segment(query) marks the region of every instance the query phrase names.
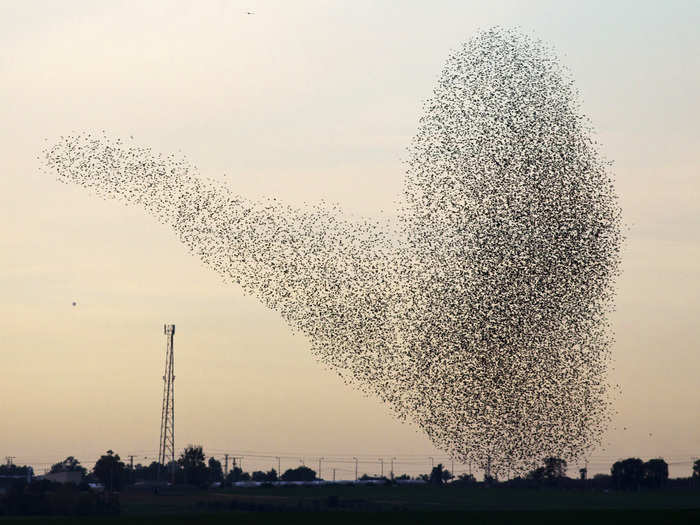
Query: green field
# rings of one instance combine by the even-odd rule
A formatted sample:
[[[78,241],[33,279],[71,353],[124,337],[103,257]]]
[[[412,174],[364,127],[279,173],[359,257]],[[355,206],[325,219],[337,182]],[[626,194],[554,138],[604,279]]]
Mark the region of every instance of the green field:
[[[405,486],[328,486],[312,487],[239,488],[211,491],[174,489],[157,494],[147,491],[128,491],[120,494],[121,516],[110,518],[0,518],[0,523],[50,523],[54,525],[121,522],[134,524],[161,523],[309,523],[357,524],[372,523],[437,523],[446,521],[464,523],[584,523],[598,525],[608,523],[700,523],[700,490],[661,490],[632,492],[547,489],[484,488]]]
[[[239,510],[363,510],[367,511],[404,510],[408,511],[521,510],[668,509],[700,509],[700,490],[664,490],[632,492],[620,491],[569,491],[558,489],[531,489],[404,486],[324,486],[316,487],[292,486],[288,487],[237,488],[218,491],[175,491],[159,494],[133,491],[121,494],[122,513],[127,514],[181,512],[187,510],[220,510],[233,508]]]
[[[528,524],[596,525],[619,524],[695,524],[700,523],[700,511],[667,510],[641,511],[601,510],[595,511],[484,511],[444,512],[338,512],[334,513],[312,512],[227,512],[211,514],[164,515],[156,516],[126,516],[115,518],[0,518],[2,525],[19,524],[32,525],[42,523],[53,525],[121,524],[142,525],[187,524],[200,523],[207,525],[240,524],[285,524],[297,523],[310,525],[333,524],[343,525],[388,524],[449,524],[453,523],[502,525],[509,524],[523,525]]]

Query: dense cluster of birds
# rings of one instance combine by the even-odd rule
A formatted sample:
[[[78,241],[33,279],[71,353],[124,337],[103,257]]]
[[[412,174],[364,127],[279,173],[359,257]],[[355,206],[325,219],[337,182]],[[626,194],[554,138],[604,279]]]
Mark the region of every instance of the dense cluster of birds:
[[[463,461],[472,461],[493,473],[524,470],[550,455],[576,461],[597,445],[609,419],[610,389],[607,378],[612,338],[608,321],[620,259],[621,215],[608,163],[602,159],[568,73],[544,44],[515,30],[498,28],[482,31],[451,54],[424,111],[412,143],[397,221],[348,218],[338,206],[325,203],[295,209],[275,199],[253,200],[234,194],[226,184],[198,176],[196,168],[179,156],[165,156],[99,133],[65,136],[44,151],[46,166],[64,182],[76,183],[101,196],[138,205],[175,231],[187,248],[218,273],[281,314],[289,325],[307,336],[315,356],[353,384],[385,401],[399,418],[415,422],[437,446]]]

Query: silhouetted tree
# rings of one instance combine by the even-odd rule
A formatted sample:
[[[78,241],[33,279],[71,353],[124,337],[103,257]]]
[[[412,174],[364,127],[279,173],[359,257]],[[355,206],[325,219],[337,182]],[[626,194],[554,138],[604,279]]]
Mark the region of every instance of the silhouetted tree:
[[[545,467],[538,467],[527,474],[527,479],[540,483],[544,481],[546,473]]]
[[[443,468],[442,464],[438,464],[438,465],[432,468],[430,476],[429,481],[432,485],[439,486],[443,485]]]
[[[611,475],[598,473],[593,476],[590,484],[593,488],[598,489],[607,489],[615,487],[615,483]]]
[[[221,462],[217,460],[213,457],[210,457],[208,461],[209,481],[212,482],[223,482],[223,472]]]
[[[251,477],[252,481],[263,482],[272,482],[277,481],[277,473],[275,469],[271,469],[271,470],[267,472],[261,471],[256,471],[252,473]]]
[[[700,478],[700,459],[697,459],[693,464],[692,477],[696,479]]]
[[[0,475],[5,476],[21,476],[25,477],[33,472],[31,467],[27,466],[19,466],[13,464],[9,465],[0,465]]]
[[[454,479],[455,476],[447,469],[444,469],[442,475],[442,480],[445,482]]]
[[[208,473],[205,461],[205,455],[202,446],[189,444],[184,450],[178,462],[179,466],[183,468],[184,481],[187,483],[201,486],[207,483]]]
[[[454,485],[467,486],[472,485],[476,483],[476,479],[473,475],[464,473],[458,476],[452,483]]]
[[[299,466],[299,467],[285,471],[281,478],[284,481],[312,481],[316,479],[316,472],[308,467],[304,466]]]
[[[545,473],[544,474],[545,478],[550,481],[555,481],[561,478],[565,477],[567,466],[567,462],[562,459],[554,457],[548,457],[543,460],[544,462]]]
[[[565,477],[567,466],[566,460],[554,457],[548,457],[543,459],[544,465],[533,470],[527,474],[526,479],[539,483],[547,482],[549,484],[554,484]]]
[[[267,478],[265,481],[273,482],[278,481],[278,475],[277,471],[273,468],[266,473]]]
[[[267,481],[267,474],[263,471],[256,471],[252,472],[251,477],[252,481],[261,482]]]
[[[71,455],[61,462],[54,464],[51,468],[49,473],[72,472],[76,471],[81,473],[81,477],[85,477],[87,473],[87,469],[80,465],[80,462]]]
[[[121,488],[125,479],[125,464],[120,460],[120,456],[109,449],[104,456],[102,455],[93,468],[93,474],[97,477],[107,490],[113,491]]]
[[[580,479],[582,480],[586,480],[587,478],[587,468],[581,468],[580,470],[579,468]]]
[[[226,478],[226,483],[232,483],[240,481],[249,481],[251,478],[249,473],[243,472],[241,468],[236,466],[231,470]]]
[[[147,467],[140,464],[135,465],[134,470],[134,479],[144,481],[156,481],[160,480],[164,481],[168,479],[168,475],[169,471],[167,471],[165,466],[153,460]]]
[[[644,482],[649,487],[658,488],[664,485],[668,479],[668,464],[663,459],[659,458],[655,459],[651,459],[644,464]]]
[[[614,463],[611,469],[611,473],[614,483],[617,488],[630,489],[638,489],[644,478],[644,462],[638,458],[629,458],[615,463]]]

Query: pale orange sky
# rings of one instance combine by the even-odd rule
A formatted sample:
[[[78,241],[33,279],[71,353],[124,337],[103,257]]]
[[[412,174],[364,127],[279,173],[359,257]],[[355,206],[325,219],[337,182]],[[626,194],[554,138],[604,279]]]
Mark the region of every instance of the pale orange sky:
[[[176,446],[201,442],[207,451],[250,451],[275,454],[443,457],[415,427],[398,423],[381,403],[352,390],[311,359],[305,339],[293,335],[276,315],[228,284],[186,252],[171,232],[136,209],[93,198],[81,189],[62,185],[40,171],[39,153],[45,141],[73,131],[105,130],[165,153],[183,151],[204,175],[225,179],[235,192],[252,197],[274,195],[295,203],[323,199],[340,202],[350,212],[368,214],[390,211],[402,188],[404,151],[415,131],[423,100],[428,97],[448,53],[480,28],[514,24],[550,43],[571,71],[615,173],[628,231],[614,325],[616,333],[614,382],[621,384],[613,425],[593,459],[603,471],[617,456],[671,457],[673,476],[686,473],[691,455],[700,456],[699,328],[700,296],[698,194],[700,58],[700,4],[693,2],[441,2],[251,2],[223,2],[0,2],[0,371],[0,455],[37,464],[75,455],[89,465],[105,449],[145,456],[157,453],[164,349],[163,323],[176,323]]]

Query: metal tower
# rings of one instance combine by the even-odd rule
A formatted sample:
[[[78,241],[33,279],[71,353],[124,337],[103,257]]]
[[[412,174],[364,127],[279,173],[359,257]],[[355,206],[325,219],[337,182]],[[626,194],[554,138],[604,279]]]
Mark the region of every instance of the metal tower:
[[[159,457],[158,461],[162,465],[171,464],[172,475],[174,478],[175,458],[174,429],[174,345],[173,345],[175,329],[175,325],[164,325],[164,332],[166,339],[165,373],[163,377],[164,383],[161,424],[160,428]]]

